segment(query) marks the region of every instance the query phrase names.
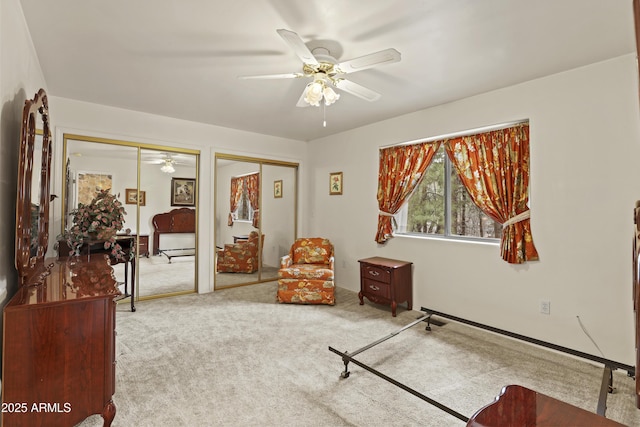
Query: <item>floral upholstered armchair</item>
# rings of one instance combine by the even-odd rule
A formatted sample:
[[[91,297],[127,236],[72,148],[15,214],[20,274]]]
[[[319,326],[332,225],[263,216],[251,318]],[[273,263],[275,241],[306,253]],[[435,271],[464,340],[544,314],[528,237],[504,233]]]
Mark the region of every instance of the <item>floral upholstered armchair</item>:
[[[335,305],[334,264],[334,247],[328,239],[320,238],[301,238],[296,240],[292,246],[289,254],[281,258],[281,263],[278,275],[278,283],[277,300],[282,303],[315,304]]]
[[[248,240],[231,244],[225,244],[223,249],[217,250],[217,272],[252,273],[256,272],[259,266],[258,253],[258,232],[252,231],[249,235]],[[262,235],[262,243],[264,243],[264,235]]]

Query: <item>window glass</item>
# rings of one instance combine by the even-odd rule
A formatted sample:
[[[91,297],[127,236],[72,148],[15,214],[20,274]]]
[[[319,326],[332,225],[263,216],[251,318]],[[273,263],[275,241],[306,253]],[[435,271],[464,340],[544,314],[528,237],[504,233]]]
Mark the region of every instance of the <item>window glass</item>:
[[[502,227],[500,223],[494,221],[484,213],[475,205],[466,189],[458,177],[445,152],[444,147],[440,147],[432,162],[426,170],[423,178],[403,207],[396,216],[398,226],[396,234],[432,235],[447,236],[459,236],[473,238],[497,239],[501,237]]]

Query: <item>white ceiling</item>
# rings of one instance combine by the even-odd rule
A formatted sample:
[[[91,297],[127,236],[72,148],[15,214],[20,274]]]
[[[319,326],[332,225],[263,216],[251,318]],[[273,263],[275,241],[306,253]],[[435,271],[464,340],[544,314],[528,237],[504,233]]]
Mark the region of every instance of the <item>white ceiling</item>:
[[[51,95],[266,134],[307,141],[462,98],[634,52],[632,0],[192,0],[55,0],[21,0],[25,16]],[[307,80],[238,80],[241,75],[301,72],[302,63],[275,30],[282,28],[297,32],[304,41],[327,39],[342,50],[340,61],[395,47],[402,54],[402,61],[347,75],[349,79],[383,94],[380,100],[370,103],[346,93],[333,105],[326,108],[327,128],[322,127],[322,107],[295,107]]]

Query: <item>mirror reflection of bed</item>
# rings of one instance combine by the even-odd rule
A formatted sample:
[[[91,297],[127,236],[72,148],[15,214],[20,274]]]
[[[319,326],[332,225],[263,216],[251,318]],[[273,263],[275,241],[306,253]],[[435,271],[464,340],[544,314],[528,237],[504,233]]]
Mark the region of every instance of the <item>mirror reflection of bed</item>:
[[[290,247],[296,236],[297,164],[237,156],[233,156],[217,153],[216,160],[215,237],[216,251],[214,256],[216,265],[214,279],[215,289],[258,283],[277,280],[280,258],[288,253]],[[241,257],[250,255],[250,250],[241,247],[243,241],[252,234],[264,236],[259,244],[259,261],[256,261],[257,269],[248,266],[245,258],[236,263],[241,266],[235,272],[229,266],[234,260],[222,259],[225,249]],[[239,187],[233,182],[244,181],[244,191],[237,192],[237,205],[233,211],[231,193]],[[258,193],[254,193],[256,185],[246,183],[257,178]],[[235,248],[228,247],[236,244]]]
[[[195,222],[187,233],[175,233],[163,235],[160,242],[167,249],[190,248],[190,253],[183,256],[171,256],[170,262],[167,256],[153,253],[153,238],[154,230],[152,219],[155,215],[184,207],[195,212],[196,206],[172,206],[172,178],[193,179],[197,177],[197,166],[198,154],[192,150],[186,150],[76,135],[64,135],[66,162],[65,211],[69,212],[79,203],[79,173],[89,173],[93,176],[111,176],[110,184],[126,208],[125,227],[121,233],[127,229],[139,239],[140,255],[136,263],[136,295],[141,299],[197,292],[196,276]],[[113,265],[116,278],[119,282],[124,282],[124,264]],[[174,172],[163,172],[167,157]],[[141,197],[128,197],[132,191],[140,192]]]

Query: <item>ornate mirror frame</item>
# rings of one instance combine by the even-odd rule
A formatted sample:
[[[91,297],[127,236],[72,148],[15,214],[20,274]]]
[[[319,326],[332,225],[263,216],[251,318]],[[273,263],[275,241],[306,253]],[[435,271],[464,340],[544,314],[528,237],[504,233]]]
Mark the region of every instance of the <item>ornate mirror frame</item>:
[[[35,95],[33,99],[26,100],[23,110],[20,140],[16,208],[15,263],[19,278],[19,287],[27,283],[34,284],[39,283],[38,277],[42,277],[47,274],[53,264],[47,267],[44,262],[48,244],[49,232],[49,213],[52,146],[47,96],[44,89],[40,89]],[[41,165],[34,165],[34,154],[37,134],[42,134],[41,159]],[[33,180],[34,176],[39,177],[39,195],[33,199],[32,190]]]

